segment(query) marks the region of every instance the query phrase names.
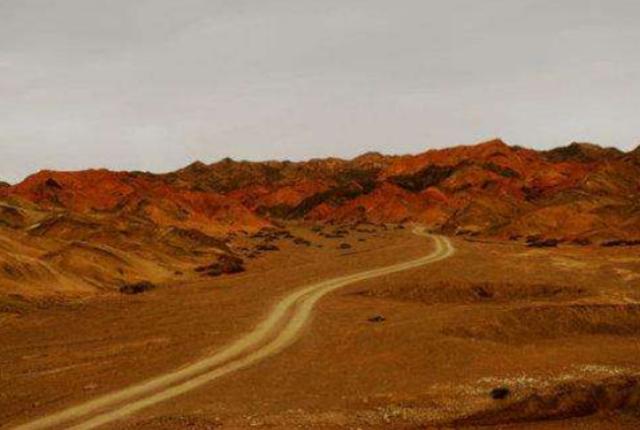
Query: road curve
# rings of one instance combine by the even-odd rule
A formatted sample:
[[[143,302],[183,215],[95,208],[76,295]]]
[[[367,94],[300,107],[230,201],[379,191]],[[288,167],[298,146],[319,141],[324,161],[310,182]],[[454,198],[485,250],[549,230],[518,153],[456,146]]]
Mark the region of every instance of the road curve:
[[[251,365],[279,352],[294,342],[311,316],[312,310],[318,300],[332,291],[353,283],[406,270],[442,260],[452,255],[455,251],[449,240],[442,236],[428,235],[422,228],[418,227],[413,230],[415,234],[431,237],[435,243],[435,250],[427,256],[406,262],[327,280],[305,287],[290,294],[277,303],[269,315],[253,331],[210,356],[177,370],[102,396],[95,399],[19,426],[13,430],[33,430],[46,429],[59,426],[76,430],[93,429],[133,414],[145,408],[170,399],[193,390],[222,376]]]

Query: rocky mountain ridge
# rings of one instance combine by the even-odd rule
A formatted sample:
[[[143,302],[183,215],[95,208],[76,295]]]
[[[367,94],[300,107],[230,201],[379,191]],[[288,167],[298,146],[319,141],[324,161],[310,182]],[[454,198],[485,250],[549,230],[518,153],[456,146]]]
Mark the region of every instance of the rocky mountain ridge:
[[[252,162],[227,159],[207,165],[199,161],[169,174],[92,170],[76,172],[39,172],[16,185],[0,188],[1,198],[36,205],[43,210],[109,218],[145,220],[156,225],[198,229],[208,234],[219,235],[238,230],[256,230],[282,220],[321,223],[389,223],[420,222],[442,233],[494,236],[513,239],[530,236],[552,236],[561,240],[591,239],[595,241],[640,236],[640,216],[638,210],[640,191],[640,150],[625,152],[586,143],[577,143],[547,151],[538,151],[508,145],[498,139],[474,145],[432,150],[415,155],[387,156],[377,153],[368,153],[350,160],[336,158],[314,159],[303,162],[276,161]]]

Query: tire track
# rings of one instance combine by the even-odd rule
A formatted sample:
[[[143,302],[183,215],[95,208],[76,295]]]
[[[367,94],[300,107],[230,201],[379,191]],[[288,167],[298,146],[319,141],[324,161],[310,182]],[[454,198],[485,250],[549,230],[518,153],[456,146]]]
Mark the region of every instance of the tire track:
[[[66,409],[15,428],[15,430],[40,430],[68,423],[65,427],[75,430],[86,430],[95,428],[131,415],[143,409],[186,393],[204,385],[218,378],[256,363],[283,350],[296,340],[302,330],[310,319],[314,305],[325,295],[337,289],[353,283],[395,273],[438,261],[451,256],[455,251],[448,239],[440,236],[430,236],[421,228],[415,228],[414,233],[419,235],[432,237],[435,243],[435,250],[427,256],[406,262],[327,280],[314,284],[292,293],[277,303],[266,319],[257,326],[255,330],[210,356],[180,369]]]

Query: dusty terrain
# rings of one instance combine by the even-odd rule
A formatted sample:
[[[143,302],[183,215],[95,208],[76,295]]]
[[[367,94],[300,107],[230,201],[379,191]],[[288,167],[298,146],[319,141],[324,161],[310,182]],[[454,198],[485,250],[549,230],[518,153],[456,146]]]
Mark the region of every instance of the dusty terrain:
[[[579,142],[549,151],[535,151],[496,141],[399,156],[370,153],[348,160],[333,158],[291,161],[197,163],[167,174],[97,170],[73,172],[41,171],[16,184],[0,184],[0,424],[4,429],[27,423],[26,428],[156,428],[399,428],[505,426],[544,428],[637,428],[640,423],[640,256],[640,149],[627,152]]]
[[[498,426],[513,428],[638,428],[640,393],[640,259],[633,247],[562,246],[555,248],[531,248],[519,243],[456,238],[450,239],[457,252],[445,260],[345,286],[321,299],[298,340],[278,353],[165,402],[158,403],[104,427],[116,429],[233,428],[408,428]],[[342,238],[328,237],[305,227],[288,226],[292,236],[309,240],[310,247],[284,237],[271,241],[280,249],[246,260],[246,272],[214,277],[189,275],[188,279],[163,283],[143,294],[125,295],[109,290],[99,295],[55,299],[7,297],[0,325],[0,422],[8,429],[199,361],[253,330],[279,299],[300,288],[327,279],[424,257],[434,250],[434,241],[405,229],[375,226],[347,229]],[[263,238],[239,237],[234,246],[261,242]]]

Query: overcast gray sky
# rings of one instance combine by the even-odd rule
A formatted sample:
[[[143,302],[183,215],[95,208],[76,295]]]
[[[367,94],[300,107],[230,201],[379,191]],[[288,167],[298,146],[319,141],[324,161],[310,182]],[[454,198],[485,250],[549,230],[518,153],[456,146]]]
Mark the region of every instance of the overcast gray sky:
[[[630,149],[640,143],[640,0],[71,0],[0,0],[0,177],[13,182],[41,168],[69,170],[96,167],[166,171],[199,159],[208,163],[224,156],[247,159],[300,158],[333,155],[350,157],[371,150],[393,153],[419,152],[429,148],[471,143],[498,135],[511,143],[543,149],[576,141],[590,141]]]

